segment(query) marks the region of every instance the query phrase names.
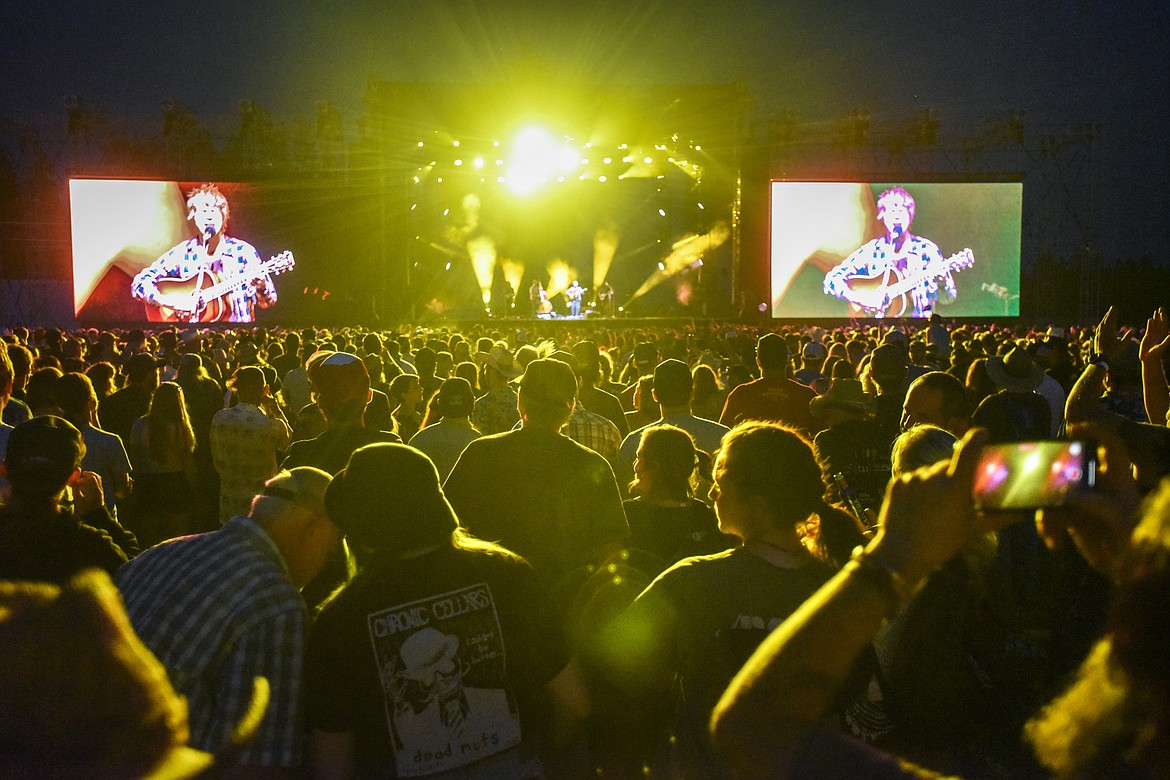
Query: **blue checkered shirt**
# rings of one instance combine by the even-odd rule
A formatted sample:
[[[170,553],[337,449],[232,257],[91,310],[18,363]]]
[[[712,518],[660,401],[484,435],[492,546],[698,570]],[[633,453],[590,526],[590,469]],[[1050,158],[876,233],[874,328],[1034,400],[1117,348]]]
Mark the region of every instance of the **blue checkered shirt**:
[[[283,559],[267,534],[248,517],[236,516],[218,531],[173,540],[149,549],[117,571],[116,580],[135,631],[165,666],[175,688],[188,699],[191,746],[211,752],[220,747],[249,705],[255,675],[269,679],[272,697],[260,729],[239,760],[251,766],[299,767],[303,759],[302,665],[306,638],[306,607],[300,593],[290,580]]]

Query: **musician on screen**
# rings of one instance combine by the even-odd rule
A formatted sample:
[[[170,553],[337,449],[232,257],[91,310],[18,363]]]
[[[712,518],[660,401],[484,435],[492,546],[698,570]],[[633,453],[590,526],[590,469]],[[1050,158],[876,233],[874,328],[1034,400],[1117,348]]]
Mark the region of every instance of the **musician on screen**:
[[[135,276],[131,288],[132,296],[159,310],[163,320],[252,322],[255,318],[255,309],[271,307],[277,301],[277,292],[270,274],[272,263],[264,264],[255,248],[246,242],[226,235],[225,230],[230,212],[227,200],[215,184],[204,184],[190,192],[187,199],[188,218],[197,232],[196,236],[176,245]]]
[[[956,299],[957,292],[952,272],[972,264],[973,260],[969,248],[945,260],[936,243],[908,231],[915,216],[915,201],[902,187],[894,187],[881,193],[877,201],[877,218],[885,226],[885,234],[864,244],[826,274],[823,287],[826,294],[848,301],[862,314],[877,317],[930,317],[937,304],[948,305]]]

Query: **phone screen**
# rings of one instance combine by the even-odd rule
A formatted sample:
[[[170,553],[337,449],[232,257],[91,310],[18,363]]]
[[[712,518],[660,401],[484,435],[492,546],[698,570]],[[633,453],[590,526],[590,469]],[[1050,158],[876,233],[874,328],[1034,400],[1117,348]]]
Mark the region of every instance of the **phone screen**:
[[[1035,441],[985,447],[976,473],[974,495],[976,505],[983,509],[1030,509],[1062,505],[1071,492],[1091,487],[1095,484],[1096,464],[1093,449],[1081,441]]]

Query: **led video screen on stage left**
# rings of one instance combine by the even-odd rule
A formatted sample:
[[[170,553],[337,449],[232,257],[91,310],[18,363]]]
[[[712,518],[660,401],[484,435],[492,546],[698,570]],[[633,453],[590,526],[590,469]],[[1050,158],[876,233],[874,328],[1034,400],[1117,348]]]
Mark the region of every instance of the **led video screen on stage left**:
[[[250,257],[249,269],[260,263],[279,289],[282,281],[278,275],[293,267],[292,254],[272,245],[258,219],[254,186],[239,183],[114,179],[71,179],[69,183],[74,303],[78,321],[124,323],[229,321],[241,309],[239,291],[246,282],[237,272]],[[144,283],[151,291],[144,295]]]
[[[1023,182],[895,182],[771,181],[770,186],[770,265],[771,311],[774,318],[869,318],[928,317],[933,312],[945,317],[1018,316]]]

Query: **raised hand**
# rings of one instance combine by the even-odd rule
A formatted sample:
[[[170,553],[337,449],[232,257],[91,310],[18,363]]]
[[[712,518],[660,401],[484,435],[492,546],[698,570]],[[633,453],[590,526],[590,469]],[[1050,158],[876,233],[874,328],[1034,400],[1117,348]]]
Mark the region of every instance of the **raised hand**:
[[[1118,435],[1106,427],[1093,423],[1083,423],[1070,427],[1070,437],[1096,443],[1098,459],[1096,486],[1090,491],[1070,493],[1063,507],[1042,509],[1037,519],[1038,531],[1049,547],[1058,547],[1070,538],[1089,564],[1105,574],[1114,574],[1136,526],[1141,501],[1128,452]]]
[[[1096,327],[1094,337],[1094,352],[1102,354],[1108,361],[1113,361],[1120,357],[1127,343],[1133,335],[1132,329],[1127,329],[1124,334],[1118,335],[1117,319],[1114,308],[1111,306],[1107,311],[1100,322]]]
[[[1164,309],[1159,307],[1148,320],[1146,328],[1140,342],[1139,353],[1140,360],[1144,361],[1160,360],[1170,346],[1170,325],[1167,321],[1167,317]]]

